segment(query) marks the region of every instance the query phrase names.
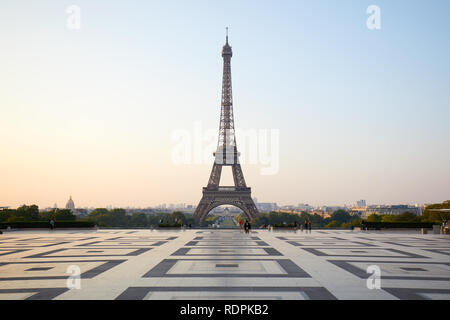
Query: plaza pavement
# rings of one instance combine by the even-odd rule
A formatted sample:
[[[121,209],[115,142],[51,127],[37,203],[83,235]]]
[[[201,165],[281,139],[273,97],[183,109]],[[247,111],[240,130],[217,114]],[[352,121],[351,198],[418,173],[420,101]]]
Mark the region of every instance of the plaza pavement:
[[[254,230],[247,235],[238,230],[213,230],[209,229],[175,230],[122,229],[78,230],[59,230],[16,231],[4,232],[0,237],[0,299],[134,299],[342,299],[450,299],[450,237],[443,235],[422,235],[417,232],[402,232],[315,230],[308,232]],[[381,271],[381,289],[368,289],[367,279],[374,276],[366,271],[369,266],[375,266]],[[76,276],[78,269],[81,273],[79,283]]]

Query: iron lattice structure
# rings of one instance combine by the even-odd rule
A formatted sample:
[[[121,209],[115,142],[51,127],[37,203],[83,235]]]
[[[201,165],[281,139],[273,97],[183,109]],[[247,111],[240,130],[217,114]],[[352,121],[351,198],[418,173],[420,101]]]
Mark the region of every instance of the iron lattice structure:
[[[232,88],[231,73],[231,65],[232,49],[228,42],[228,33],[226,39],[226,43],[222,49],[223,65],[222,95],[218,145],[214,155],[215,159],[207,187],[203,187],[203,196],[194,214],[194,218],[198,224],[202,224],[210,211],[216,207],[222,205],[232,205],[241,209],[250,221],[258,215],[258,211],[254,202],[251,197],[251,188],[247,187],[239,160],[239,154],[236,143],[233,110]],[[231,166],[234,182],[234,186],[219,186],[223,166]]]

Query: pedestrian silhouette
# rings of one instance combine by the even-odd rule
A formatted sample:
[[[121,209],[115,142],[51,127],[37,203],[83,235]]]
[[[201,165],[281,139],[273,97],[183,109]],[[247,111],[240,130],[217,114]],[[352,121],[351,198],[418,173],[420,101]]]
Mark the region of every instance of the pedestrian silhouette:
[[[251,230],[251,225],[248,221],[247,219],[244,224],[244,229],[246,234],[249,234],[250,228]]]

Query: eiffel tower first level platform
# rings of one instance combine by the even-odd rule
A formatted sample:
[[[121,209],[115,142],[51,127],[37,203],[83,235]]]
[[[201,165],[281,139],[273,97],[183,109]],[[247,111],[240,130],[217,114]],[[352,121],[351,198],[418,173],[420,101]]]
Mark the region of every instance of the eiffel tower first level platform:
[[[203,196],[195,211],[194,216],[197,224],[202,224],[210,211],[216,207],[222,205],[231,205],[240,208],[245,214],[248,220],[252,220],[258,215],[258,211],[251,197],[251,188],[247,187],[239,160],[239,153],[237,149],[234,126],[232,91],[231,78],[231,63],[232,51],[231,47],[228,43],[228,33],[227,31],[226,43],[222,51],[222,55],[224,63],[223,71],[221,108],[219,132],[219,136],[217,150],[214,154],[214,163],[208,183],[207,187],[203,187]],[[223,166],[231,166],[234,182],[234,186],[220,186],[220,180]]]

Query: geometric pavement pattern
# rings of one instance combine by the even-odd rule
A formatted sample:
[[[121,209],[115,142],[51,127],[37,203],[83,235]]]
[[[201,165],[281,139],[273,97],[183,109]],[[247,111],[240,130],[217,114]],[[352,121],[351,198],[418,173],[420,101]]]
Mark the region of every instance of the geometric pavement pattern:
[[[57,299],[158,300],[183,299],[194,300],[209,299],[240,300],[287,299],[292,300],[315,299],[319,300],[350,299],[394,299],[421,300],[425,299],[450,300],[450,237],[446,235],[422,235],[415,232],[351,231],[342,230],[284,231],[253,230],[249,235],[239,230],[192,229],[184,230],[160,230],[100,229],[96,230],[43,230],[6,232],[0,236],[0,299],[17,299],[44,300]],[[365,271],[372,265],[377,265],[381,272],[381,289],[368,289],[366,284],[370,274]],[[77,266],[80,271],[80,289],[67,287],[70,266]]]

